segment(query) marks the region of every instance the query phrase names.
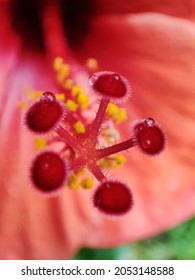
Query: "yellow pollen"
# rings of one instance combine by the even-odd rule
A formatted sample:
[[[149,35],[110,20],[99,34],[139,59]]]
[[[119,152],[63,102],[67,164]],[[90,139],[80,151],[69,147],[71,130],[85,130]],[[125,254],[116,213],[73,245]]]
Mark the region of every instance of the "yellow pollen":
[[[56,94],[55,96],[57,100],[64,102],[65,100],[65,94],[63,93],[59,94]]]
[[[68,188],[73,189],[74,189],[78,190],[80,187],[78,180],[78,177],[74,174],[72,174],[69,179],[68,184]]]
[[[79,94],[83,93],[83,91],[81,87],[77,85],[75,85],[72,87],[71,94],[73,97],[77,97]]]
[[[41,150],[46,148],[46,142],[45,138],[36,138],[35,141],[35,150]]]
[[[93,186],[94,182],[92,178],[90,177],[88,178],[86,178],[81,181],[81,187],[84,189],[91,189]]]
[[[108,105],[106,112],[109,116],[114,116],[112,115],[118,114],[119,109],[117,105],[115,104],[110,102]]]
[[[98,63],[96,59],[94,58],[89,58],[88,60],[87,58],[86,64],[88,68],[92,71],[94,71],[94,72],[98,70]]]
[[[27,103],[23,102],[20,102],[17,104],[18,108],[22,110],[27,109],[28,106]]]
[[[116,161],[118,165],[120,165],[126,162],[126,157],[122,155],[118,154],[120,155],[116,155],[115,158]]]
[[[127,112],[125,108],[119,108],[117,105],[110,102],[108,105],[108,107],[106,111],[107,115],[116,123],[120,123],[126,120],[127,118]]]
[[[66,89],[71,90],[74,84],[73,80],[69,78],[65,80],[62,86]]]
[[[27,89],[27,91],[28,99],[32,102],[33,102],[39,99],[44,92],[45,91],[36,91],[29,89]]]
[[[89,104],[89,98],[84,92],[80,92],[77,97],[77,102],[81,107],[83,110],[88,108]]]
[[[61,68],[63,64],[63,58],[59,57],[56,57],[54,60],[53,65],[53,69],[57,71],[59,71]]]
[[[66,105],[70,110],[75,112],[77,110],[78,106],[78,104],[77,104],[73,101],[69,99],[68,99],[66,103]]]
[[[68,183],[68,188],[78,190],[81,186],[81,177],[84,173],[85,172],[84,169],[82,169],[76,172],[73,172],[70,177]]]
[[[59,85],[63,84],[66,77],[66,74],[65,76],[64,72],[59,71],[56,76],[56,79]]]
[[[127,120],[127,112],[125,108],[119,108],[118,114],[112,116],[114,122],[119,123],[123,122],[123,121]]]
[[[117,168],[121,165],[126,162],[126,158],[122,155],[115,155],[117,156],[113,156],[105,158],[100,160],[100,166],[103,168],[107,168],[105,169],[110,168],[108,169],[113,168]]]
[[[77,121],[74,125],[74,127],[77,133],[80,134],[85,132],[85,128],[84,124],[80,121]]]

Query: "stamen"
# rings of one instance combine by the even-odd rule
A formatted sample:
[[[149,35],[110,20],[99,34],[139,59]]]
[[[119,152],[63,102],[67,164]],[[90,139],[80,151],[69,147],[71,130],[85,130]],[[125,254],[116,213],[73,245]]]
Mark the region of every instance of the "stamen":
[[[57,57],[54,59],[53,66],[54,70],[58,71],[62,68],[64,61],[62,57]]]
[[[76,131],[76,133],[80,134],[85,132],[85,128],[84,124],[80,121],[77,121],[74,125],[74,127]]]
[[[94,58],[89,58],[88,60],[87,58],[86,65],[89,70],[90,71],[94,72],[98,70],[98,63],[96,59]]]
[[[41,137],[35,139],[35,150],[42,150],[46,148],[46,139],[44,138],[39,138]]]
[[[81,187],[84,189],[91,189],[93,186],[94,182],[92,178],[90,177],[88,178],[86,178],[81,181]]]
[[[67,90],[71,90],[74,84],[72,79],[68,78],[69,79],[66,79],[62,85],[63,88]]]
[[[77,104],[73,101],[69,99],[68,99],[66,103],[67,108],[72,111],[75,112],[76,112],[77,108],[78,108],[78,104]]]
[[[111,102],[108,105],[106,112],[109,117],[116,123],[120,123],[126,120],[127,118],[127,112],[125,108],[120,108],[115,104]]]
[[[64,102],[65,100],[65,94],[63,93],[59,94],[56,94],[55,96],[58,101]]]
[[[122,155],[117,155],[115,156],[102,158],[99,162],[100,166],[105,169],[117,168],[122,164],[126,162],[126,158]]]
[[[19,109],[23,110],[27,109],[27,103],[25,102],[19,102],[17,105]]]

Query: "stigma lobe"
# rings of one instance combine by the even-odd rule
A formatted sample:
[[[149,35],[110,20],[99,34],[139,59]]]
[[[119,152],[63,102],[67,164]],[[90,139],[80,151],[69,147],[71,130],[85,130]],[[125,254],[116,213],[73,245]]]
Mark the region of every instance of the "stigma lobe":
[[[64,161],[58,154],[58,153],[47,151],[38,155],[34,161],[32,167],[31,172],[31,176],[33,183],[37,189],[45,193],[50,193],[57,190],[61,187],[67,182],[67,178],[69,177],[67,165]]]
[[[28,128],[34,132],[41,133],[46,133],[53,129],[59,122],[63,117],[65,108],[57,101],[54,94],[49,92],[44,92],[46,93],[43,93],[39,101],[35,102],[29,109],[26,114],[26,124]]]
[[[137,122],[133,129],[133,137],[138,147],[145,153],[151,155],[156,155],[163,151],[165,147],[166,138],[165,134],[158,124],[156,124],[154,120],[151,118],[147,118]]]
[[[89,84],[93,90],[94,92],[103,97],[106,97],[115,100],[116,103],[126,101],[130,94],[130,86],[126,79],[122,76],[114,72],[104,71],[100,71],[102,72],[97,72],[93,74],[89,77]]]
[[[98,188],[97,188],[93,198],[93,203],[96,208],[106,214],[111,215],[115,215],[115,216],[124,214],[126,213],[132,208],[133,204],[133,197],[131,192],[127,186],[123,183],[116,181],[107,181],[101,184],[100,184]]]

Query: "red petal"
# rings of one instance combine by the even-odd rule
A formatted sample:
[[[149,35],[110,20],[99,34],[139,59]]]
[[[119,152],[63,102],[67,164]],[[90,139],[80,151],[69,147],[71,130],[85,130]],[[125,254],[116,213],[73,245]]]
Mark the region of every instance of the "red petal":
[[[117,239],[122,243],[155,234],[182,222],[194,215],[195,211],[194,197],[195,193],[195,177],[194,173],[195,157],[194,141],[195,137],[194,122],[195,117],[193,105],[195,101],[194,96],[195,88],[194,84],[195,68],[193,61],[195,54],[195,27],[192,22],[163,15],[151,14],[142,14],[125,17],[115,16],[98,17],[94,21],[90,33],[84,44],[84,51],[76,53],[77,57],[83,58],[87,56],[96,57],[102,69],[111,69],[127,77],[132,87],[132,98],[127,105],[130,123],[135,119],[150,116],[160,123],[167,134],[168,142],[167,149],[159,157],[155,159],[140,155],[136,150],[125,154],[128,158],[127,163],[116,173],[130,185],[135,196],[135,207],[131,214],[117,222],[112,221],[104,224],[106,231],[101,228],[88,243],[92,247],[102,243],[102,246],[114,245]],[[128,123],[121,125],[122,139],[126,139],[129,127]],[[108,231],[117,233],[112,238]],[[126,225],[131,225],[131,231]]]
[[[137,1],[135,0],[131,1],[127,0],[120,1],[114,0],[106,0],[108,1],[100,0],[96,0],[96,13],[99,14],[120,14],[145,13],[160,13],[174,16],[183,18],[187,18],[193,20],[195,20],[195,16],[194,12],[195,8],[195,2],[192,0],[180,1],[182,0],[171,0],[167,1],[161,0],[155,1],[157,0],[141,0]]]

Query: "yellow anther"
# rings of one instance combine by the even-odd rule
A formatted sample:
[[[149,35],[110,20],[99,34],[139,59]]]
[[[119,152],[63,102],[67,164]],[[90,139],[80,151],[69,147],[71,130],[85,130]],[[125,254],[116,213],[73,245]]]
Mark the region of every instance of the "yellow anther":
[[[86,64],[88,68],[92,71],[97,71],[98,69],[98,63],[96,59],[94,58],[89,58],[88,60],[87,58]]]
[[[36,138],[35,141],[35,150],[41,150],[46,148],[46,142],[45,138]]]
[[[23,102],[19,102],[17,105],[19,109],[23,110],[27,108],[27,106],[28,108],[27,103]]]
[[[78,180],[78,177],[74,174],[70,176],[68,183],[68,186],[71,190],[72,188],[78,190],[80,187]]]
[[[73,101],[69,99],[68,99],[66,103],[66,105],[70,110],[75,112],[77,110],[78,106],[78,104],[77,104]]]
[[[106,169],[110,168],[108,169],[112,168],[115,168],[116,166],[116,160],[115,162],[114,158],[110,157],[106,157],[108,158],[101,159],[100,162],[99,161],[101,167]]]
[[[85,172],[85,168],[82,168],[84,169],[80,169],[79,171],[74,172],[74,174],[78,177],[82,176]]]
[[[77,85],[75,85],[72,87],[71,94],[73,97],[77,97],[79,94],[83,93],[83,91],[81,87]]]
[[[115,104],[111,102],[108,104],[108,106],[106,111],[109,116],[114,116],[112,115],[118,114],[119,110],[119,107]]]
[[[126,162],[126,157],[122,155],[117,155],[116,154],[115,159],[118,165],[120,165]]]
[[[92,188],[94,183],[93,179],[89,177],[90,178],[86,178],[81,181],[81,187],[85,189],[91,189]]]
[[[60,73],[64,75],[65,78],[67,78],[69,74],[70,70],[70,65],[66,64],[63,64],[59,71]]]
[[[65,80],[62,86],[66,89],[71,90],[74,84],[73,80],[69,78]]]
[[[63,64],[63,58],[59,57],[56,57],[54,60],[53,65],[53,69],[57,71],[59,71]]]
[[[108,107],[106,111],[107,115],[111,117],[112,120],[116,123],[120,123],[126,120],[127,118],[127,112],[125,108],[120,108],[116,105],[110,102],[108,105]]]
[[[69,75],[70,66],[67,64],[62,64],[60,68],[57,72],[56,79],[57,81],[60,85],[64,83],[65,80]]]
[[[77,121],[74,125],[74,127],[77,133],[80,134],[85,132],[85,128],[84,124],[80,121]]]
[[[100,160],[100,166],[107,169],[108,168],[117,168],[121,165],[126,162],[126,158],[122,155],[115,155],[117,156],[108,157]]]
[[[39,99],[44,92],[45,91],[38,91],[28,90],[28,92],[27,92],[29,100],[34,102],[35,101]]]
[[[81,107],[84,111],[85,108],[86,110],[89,104],[89,97],[83,92],[79,92],[77,96],[77,102]]]
[[[117,123],[120,123],[126,120],[127,118],[127,113],[125,108],[119,108],[118,114],[112,116],[113,121]]]
[[[64,102],[65,100],[65,94],[63,93],[61,94],[56,94],[55,96],[57,100]]]

